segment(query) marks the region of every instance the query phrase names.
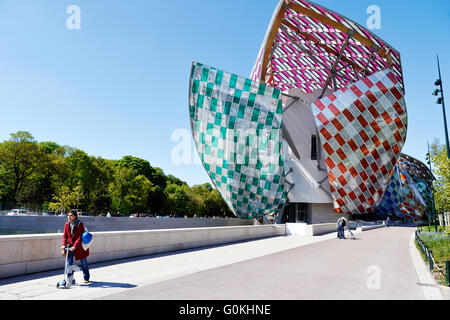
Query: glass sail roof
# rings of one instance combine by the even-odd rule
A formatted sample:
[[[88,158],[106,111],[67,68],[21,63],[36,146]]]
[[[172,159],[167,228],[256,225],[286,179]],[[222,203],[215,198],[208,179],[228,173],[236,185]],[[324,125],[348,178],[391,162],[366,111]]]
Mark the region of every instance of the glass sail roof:
[[[365,28],[335,12],[308,1],[302,0],[293,0],[287,1],[281,0],[277,6],[251,74],[252,79],[270,84],[275,87],[285,91],[292,88],[299,88],[306,92],[326,87],[336,90],[367,76],[387,68],[392,70],[404,91],[400,53]]]

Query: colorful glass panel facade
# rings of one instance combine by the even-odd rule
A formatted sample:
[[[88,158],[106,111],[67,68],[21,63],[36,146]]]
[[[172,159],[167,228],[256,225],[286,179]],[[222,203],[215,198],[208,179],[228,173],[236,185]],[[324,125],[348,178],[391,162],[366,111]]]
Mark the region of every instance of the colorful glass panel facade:
[[[406,162],[399,160],[406,137],[407,121],[401,60],[399,52],[362,26],[328,9],[304,0],[279,0],[249,79],[196,63],[192,67],[189,101],[191,123],[194,140],[201,160],[212,181],[233,212],[240,218],[257,217],[279,211],[287,201],[286,183],[295,188],[296,181],[286,182],[282,148],[293,143],[288,127],[283,128],[283,116],[288,117],[281,99],[282,92],[288,96],[288,89],[298,90],[312,100],[303,101],[308,109],[311,102],[320,97],[311,107],[321,146],[319,154],[323,154],[328,175],[332,201],[337,212],[349,214],[377,213],[384,216],[393,214],[413,220],[421,218],[432,203],[429,174],[405,155]]]
[[[396,78],[390,70],[384,70],[370,76],[313,103],[312,108],[324,152],[333,199],[337,204],[337,211],[350,214],[374,212],[386,190],[392,171],[395,166],[406,138],[406,132],[407,120],[404,99]]]
[[[385,193],[381,201],[376,210],[376,213],[381,216],[393,216],[402,217],[400,210],[401,205],[403,204],[403,190],[402,185],[400,179],[399,167],[397,163],[394,169],[387,188]]]
[[[192,67],[189,98],[190,118],[194,141],[201,160],[212,181],[232,211],[240,218],[255,218],[275,212],[283,207],[287,199],[282,146],[282,110],[281,91],[261,83],[194,62]]]
[[[415,222],[419,220],[425,214],[426,210],[426,205],[420,193],[409,174],[403,165],[402,161],[399,161],[399,168],[403,191],[403,202],[400,208],[401,212],[405,216],[406,220]]]
[[[433,214],[432,210],[433,206],[433,198],[432,189],[428,186],[426,182],[416,176],[411,176],[412,180],[421,196],[424,202],[425,206],[425,213],[429,219],[433,219]]]
[[[280,0],[273,16],[259,52],[251,74],[251,79],[268,83],[284,91],[293,88],[299,88],[305,92],[311,92],[316,89],[322,89],[338,56],[335,78],[335,89],[343,88],[360,79],[362,74],[369,75],[390,67],[403,92],[403,80],[400,53],[391,46],[368,30],[355,22],[329,9],[305,0]]]

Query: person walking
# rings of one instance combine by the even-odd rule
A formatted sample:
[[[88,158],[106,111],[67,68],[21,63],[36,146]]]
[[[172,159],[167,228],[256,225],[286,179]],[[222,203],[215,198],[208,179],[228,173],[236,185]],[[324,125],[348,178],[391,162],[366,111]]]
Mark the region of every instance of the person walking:
[[[344,217],[340,217],[337,222],[337,226],[338,236],[339,239],[345,239],[344,229],[347,223],[346,224],[346,219]]]
[[[74,272],[71,267],[73,266],[74,259],[80,261],[84,279],[84,283],[88,285],[90,278],[89,267],[87,262],[87,258],[89,255],[89,249],[85,250],[82,245],[82,236],[85,231],[84,224],[78,218],[78,214],[76,210],[70,210],[68,213],[68,222],[65,223],[61,249],[61,254],[65,256],[65,248],[69,248],[69,253],[67,259],[67,265],[65,270],[68,276],[68,279],[72,279],[72,277]],[[72,280],[73,284],[76,280]]]

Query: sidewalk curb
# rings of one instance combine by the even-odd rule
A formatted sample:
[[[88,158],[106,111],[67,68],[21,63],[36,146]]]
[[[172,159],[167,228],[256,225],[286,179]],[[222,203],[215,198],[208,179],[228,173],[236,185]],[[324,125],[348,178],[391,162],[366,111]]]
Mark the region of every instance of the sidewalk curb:
[[[419,280],[418,284],[422,289],[426,300],[444,300],[438,285],[436,281],[430,271],[428,266],[426,265],[421,256],[415,245],[415,234],[413,233],[411,237],[409,249],[414,267]]]

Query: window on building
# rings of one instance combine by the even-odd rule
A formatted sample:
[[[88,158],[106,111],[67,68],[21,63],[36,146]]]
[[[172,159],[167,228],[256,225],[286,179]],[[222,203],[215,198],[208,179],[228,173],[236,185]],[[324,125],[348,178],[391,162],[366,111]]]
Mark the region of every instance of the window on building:
[[[318,155],[317,148],[317,137],[316,135],[312,135],[311,138],[311,159],[313,160],[317,160]]]
[[[307,222],[308,208],[308,204],[306,203],[297,203],[296,213],[297,217],[297,222]]]

